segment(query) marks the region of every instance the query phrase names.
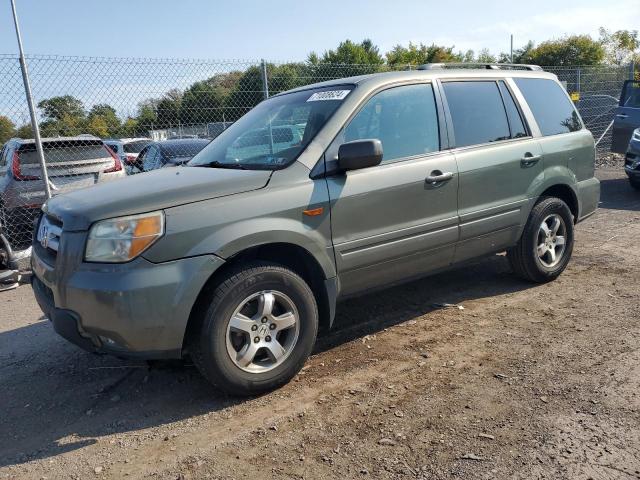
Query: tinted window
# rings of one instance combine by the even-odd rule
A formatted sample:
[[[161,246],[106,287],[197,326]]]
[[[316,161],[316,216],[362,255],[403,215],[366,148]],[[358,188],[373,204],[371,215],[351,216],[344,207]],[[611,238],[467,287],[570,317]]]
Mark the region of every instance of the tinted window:
[[[510,126],[511,138],[519,138],[529,136],[525,128],[521,115],[511,94],[503,81],[499,81],[499,85],[502,95]]]
[[[574,106],[561,86],[552,80],[529,78],[515,78],[515,82],[525,98],[543,135],[553,135],[576,131],[581,129],[582,125]]]
[[[438,121],[432,85],[427,84],[396,87],[379,93],[372,97],[352,120],[345,129],[344,136],[346,142],[362,139],[378,139],[382,142],[383,150],[383,162],[401,158],[433,152],[439,150],[439,138]]]
[[[185,157],[193,157],[205,147],[209,142],[208,140],[200,139],[199,140],[187,141],[180,141],[173,143],[160,144],[160,148],[162,153],[162,156],[168,159],[170,158]]]
[[[124,144],[123,148],[126,153],[140,153],[142,149],[150,143],[150,142],[146,140],[144,141],[137,141],[131,142]]]
[[[625,107],[636,108],[640,108],[640,82],[633,82],[629,81],[631,82],[626,83],[624,88],[623,97],[621,101],[621,105]]]
[[[468,81],[466,82],[443,82],[444,89],[452,118],[456,147],[461,147],[498,141],[511,138],[504,106],[497,84],[492,81]]]

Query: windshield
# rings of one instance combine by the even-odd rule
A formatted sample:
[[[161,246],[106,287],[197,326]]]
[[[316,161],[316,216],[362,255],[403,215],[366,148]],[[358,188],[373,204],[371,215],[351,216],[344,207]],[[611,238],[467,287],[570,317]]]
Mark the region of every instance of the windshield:
[[[209,166],[223,168],[233,168],[273,170],[286,167],[298,157],[321,129],[350,92],[354,86],[335,86],[306,90],[273,97],[261,103],[223,132],[189,162],[188,166]]]

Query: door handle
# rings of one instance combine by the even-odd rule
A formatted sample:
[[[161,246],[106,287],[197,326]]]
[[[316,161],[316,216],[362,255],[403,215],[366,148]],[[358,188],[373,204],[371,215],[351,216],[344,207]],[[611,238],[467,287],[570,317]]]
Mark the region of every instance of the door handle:
[[[616,117],[619,118],[624,119],[628,118],[628,115],[626,114],[616,114]]]
[[[541,155],[535,155],[528,153],[521,158],[521,166],[525,168],[533,166],[538,163],[541,158]]]
[[[445,172],[443,173],[438,170],[434,170],[430,175],[425,178],[426,183],[433,185],[443,182],[447,181],[453,178],[454,174],[451,172]]]

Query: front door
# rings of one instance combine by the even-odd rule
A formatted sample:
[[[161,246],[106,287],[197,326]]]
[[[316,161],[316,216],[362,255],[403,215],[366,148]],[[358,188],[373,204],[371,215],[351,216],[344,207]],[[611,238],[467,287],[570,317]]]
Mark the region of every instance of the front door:
[[[450,264],[458,236],[457,201],[458,179],[455,158],[451,153],[440,151],[440,131],[438,121],[438,110],[432,85],[427,83],[394,87],[375,94],[346,126],[327,153],[335,152],[341,143],[361,139],[376,138],[381,141],[384,153],[382,163],[377,166],[330,176],[327,181],[331,205],[332,235],[342,295],[348,295],[373,287],[400,281]]]
[[[626,153],[628,145],[634,130],[640,127],[640,82],[630,80],[625,82],[622,93],[620,103],[615,112],[614,121],[612,131],[612,152],[623,154]]]

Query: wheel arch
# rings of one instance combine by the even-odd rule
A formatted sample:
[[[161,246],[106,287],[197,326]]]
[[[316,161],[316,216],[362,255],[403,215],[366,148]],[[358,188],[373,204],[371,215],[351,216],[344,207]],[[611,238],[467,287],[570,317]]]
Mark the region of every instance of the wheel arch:
[[[549,186],[540,193],[539,198],[546,197],[556,197],[566,203],[570,210],[574,219],[575,224],[579,218],[580,209],[578,197],[574,189],[569,184],[563,183],[557,183]]]
[[[303,278],[308,284],[317,302],[319,318],[319,327],[322,332],[329,329],[333,321],[337,292],[335,285],[335,277],[327,279],[325,272],[320,263],[309,250],[297,244],[284,242],[274,242],[259,245],[244,249],[227,258],[225,264],[214,272],[202,288],[191,310],[185,331],[182,348],[185,352],[192,335],[197,331],[197,327],[201,319],[199,315],[212,292],[226,276],[231,271],[247,261],[260,261],[271,262],[291,269]]]

